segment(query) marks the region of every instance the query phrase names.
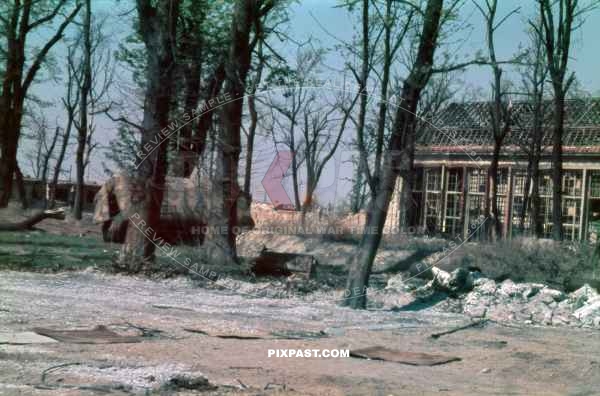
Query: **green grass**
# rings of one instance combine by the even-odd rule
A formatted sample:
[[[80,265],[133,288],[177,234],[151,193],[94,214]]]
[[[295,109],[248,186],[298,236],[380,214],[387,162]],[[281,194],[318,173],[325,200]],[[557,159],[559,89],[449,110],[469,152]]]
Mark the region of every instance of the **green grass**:
[[[0,232],[0,270],[6,270],[52,272],[70,270],[78,270],[90,267],[102,267],[110,265],[112,256],[111,246],[106,244],[97,237],[60,236],[37,231],[29,232]]]

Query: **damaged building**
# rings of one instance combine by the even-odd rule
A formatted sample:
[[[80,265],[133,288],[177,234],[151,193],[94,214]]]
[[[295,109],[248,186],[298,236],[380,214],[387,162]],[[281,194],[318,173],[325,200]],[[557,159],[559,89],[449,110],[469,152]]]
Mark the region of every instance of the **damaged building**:
[[[408,212],[408,224],[430,234],[464,238],[471,237],[479,232],[479,224],[484,215],[486,199],[491,183],[487,178],[493,152],[493,132],[491,128],[489,104],[484,102],[450,104],[431,124],[423,125],[417,133],[415,160],[415,175],[412,185],[412,208]],[[562,215],[564,240],[597,240],[600,223],[600,98],[570,100],[566,102],[563,142]],[[524,202],[531,193],[532,186],[528,182],[528,167],[532,144],[534,114],[532,104],[525,102],[512,103],[510,129],[501,148],[498,175],[497,204],[503,235],[510,237],[529,233],[532,223],[527,209],[523,215]],[[553,124],[552,103],[544,103],[542,144],[539,181],[540,221],[544,238],[552,235],[552,142]],[[398,208],[400,195],[398,190],[391,208]],[[399,221],[396,211],[390,215]]]

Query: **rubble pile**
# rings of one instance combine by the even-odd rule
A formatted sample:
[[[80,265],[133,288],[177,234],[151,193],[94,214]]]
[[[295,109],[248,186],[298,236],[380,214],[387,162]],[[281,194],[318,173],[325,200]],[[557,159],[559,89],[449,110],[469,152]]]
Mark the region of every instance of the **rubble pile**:
[[[390,293],[411,294],[410,305],[414,307],[416,302],[435,310],[461,312],[474,318],[485,318],[501,322],[514,322],[539,325],[565,325],[577,327],[591,327],[600,329],[600,294],[592,287],[586,284],[572,293],[566,293],[540,283],[516,283],[509,279],[500,282],[484,277],[478,272],[467,272],[461,268],[450,273],[435,268],[432,280],[424,284],[414,278],[404,283],[402,275],[396,275],[389,279],[387,289]],[[440,301],[433,304],[425,304],[429,301]],[[406,296],[397,301],[407,301]],[[403,310],[402,305],[396,309]]]

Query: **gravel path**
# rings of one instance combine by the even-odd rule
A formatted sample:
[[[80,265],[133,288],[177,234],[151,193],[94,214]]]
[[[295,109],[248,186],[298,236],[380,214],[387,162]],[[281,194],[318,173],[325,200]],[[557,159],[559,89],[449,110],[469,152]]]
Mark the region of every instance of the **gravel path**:
[[[354,311],[339,307],[328,301],[308,303],[295,299],[250,298],[230,292],[200,288],[186,278],[158,281],[141,278],[110,275],[91,271],[55,274],[0,272],[0,333],[28,331],[37,326],[61,329],[88,328],[103,324],[122,334],[139,334],[139,328],[159,330],[140,343],[95,345],[62,343],[19,345],[0,345],[0,395],[25,394],[55,395],[82,394],[142,394],[177,375],[204,376],[218,388],[205,394],[303,394],[321,395],[372,394],[376,395],[457,394],[600,395],[600,333],[589,329],[541,327],[508,327],[494,324],[462,331],[433,340],[428,335],[468,323],[469,319],[461,315],[428,312]],[[351,358],[267,358],[267,350],[276,348],[351,349],[382,344],[406,351],[436,353],[462,357],[462,361],[434,367],[419,367]],[[328,337],[297,339],[222,339],[188,331],[184,328],[224,333],[325,332]],[[47,373],[43,385],[41,378],[45,369],[64,364]]]

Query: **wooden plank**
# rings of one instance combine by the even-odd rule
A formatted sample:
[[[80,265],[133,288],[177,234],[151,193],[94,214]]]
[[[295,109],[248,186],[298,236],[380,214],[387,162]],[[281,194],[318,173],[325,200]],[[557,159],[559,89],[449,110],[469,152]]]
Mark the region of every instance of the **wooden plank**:
[[[366,359],[380,360],[417,366],[433,366],[461,360],[461,358],[453,356],[446,356],[426,353],[402,351],[391,349],[381,346],[375,346],[371,347],[350,351],[350,356]]]

